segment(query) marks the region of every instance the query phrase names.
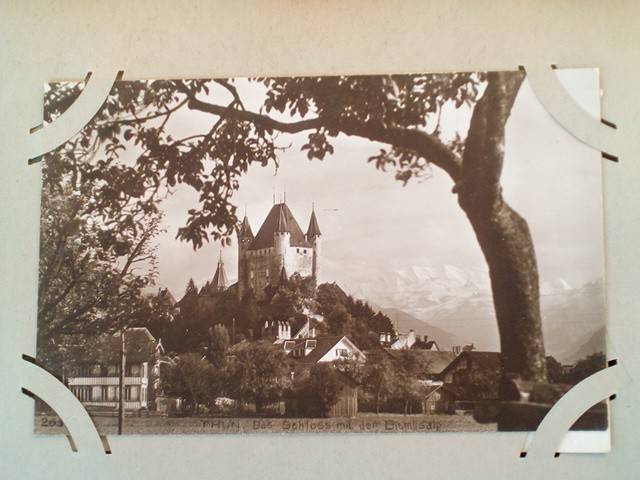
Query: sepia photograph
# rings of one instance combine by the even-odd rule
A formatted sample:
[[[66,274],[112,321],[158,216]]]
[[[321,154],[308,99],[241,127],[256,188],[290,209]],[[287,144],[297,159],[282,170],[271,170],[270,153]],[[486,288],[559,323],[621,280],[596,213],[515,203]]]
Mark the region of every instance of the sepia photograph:
[[[41,158],[42,177],[37,362],[60,380],[86,408],[101,434],[331,433],[376,433],[533,431],[568,389],[606,366],[605,270],[601,154],[573,137],[553,120],[536,98],[523,70],[488,72],[206,79],[118,80],[93,120],[69,141]],[[596,69],[576,69],[557,72],[566,91],[595,117],[599,117],[600,87]],[[44,119],[47,124],[62,115],[84,89],[84,81],[59,81],[44,85]],[[36,402],[35,432],[64,434],[64,422],[41,400]],[[572,428],[576,430],[608,430],[608,405],[604,401],[588,410]]]

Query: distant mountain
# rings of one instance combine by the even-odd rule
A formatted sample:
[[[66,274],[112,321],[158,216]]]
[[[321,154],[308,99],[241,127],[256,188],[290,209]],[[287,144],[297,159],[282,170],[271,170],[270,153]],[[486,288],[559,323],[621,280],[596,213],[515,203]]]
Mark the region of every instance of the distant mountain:
[[[412,329],[416,332],[417,335],[423,336],[427,335],[430,340],[435,340],[441,350],[450,350],[453,345],[461,345],[465,343],[454,335],[442,329],[433,326],[422,320],[416,318],[410,314],[397,308],[390,307],[388,308],[377,308],[390,318],[392,322],[399,332],[405,333]]]
[[[606,348],[606,327],[602,327],[593,333],[589,339],[575,350],[567,352],[557,357],[561,360],[565,363],[571,364],[594,353],[605,352]]]
[[[572,363],[587,355],[583,352],[593,353],[597,351],[605,352],[605,335],[606,315],[603,283],[599,282],[594,282],[585,285],[581,288],[573,289],[555,294],[543,295],[541,300],[545,343],[548,353],[565,363]]]
[[[432,335],[441,346],[474,343],[479,350],[496,351],[500,349],[498,330],[489,286],[484,272],[468,272],[460,268],[449,265],[437,267],[408,267],[371,276],[371,282],[345,285],[357,297],[382,306],[381,310],[391,317],[392,321],[397,322],[400,332],[412,328],[422,334]],[[541,303],[544,336],[547,353],[566,363],[571,363],[584,356],[584,352],[591,350],[604,351],[604,338],[600,331],[605,326],[604,293],[602,282],[594,282],[575,289],[562,278],[541,283]],[[437,339],[438,334],[442,335],[446,340]]]

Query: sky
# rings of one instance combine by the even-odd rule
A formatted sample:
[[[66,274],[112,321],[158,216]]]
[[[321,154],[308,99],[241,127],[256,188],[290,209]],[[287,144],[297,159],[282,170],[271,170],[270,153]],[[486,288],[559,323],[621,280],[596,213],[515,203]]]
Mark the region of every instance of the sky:
[[[306,140],[306,133],[294,135],[280,135],[278,143],[292,146],[279,154],[279,169],[255,165],[240,179],[240,187],[232,199],[242,216],[245,208],[255,234],[272,206],[274,194],[280,202],[286,190],[286,202],[305,232],[313,203],[322,233],[321,281],[334,281],[349,290],[356,290],[359,284],[412,267],[456,267],[475,279],[484,288],[488,288],[487,268],[470,225],[451,191],[452,181],[435,166],[429,178],[404,186],[394,178],[394,172],[379,172],[366,160],[383,145],[342,135],[332,141],[336,152],[322,160],[309,161],[300,147]],[[507,125],[505,159],[502,180],[504,197],[529,223],[535,244],[543,289],[578,287],[603,277],[603,257],[602,161],[599,153],[575,139],[553,120],[537,100],[526,80],[520,90]],[[178,299],[191,276],[198,286],[213,277],[220,252],[229,278],[234,282],[237,277],[237,249],[234,237],[231,247],[222,248],[219,242],[206,244],[196,252],[189,244],[175,240],[176,230],[185,223],[188,209],[197,204],[197,194],[182,185],[162,204],[165,232],[158,239],[158,284],[169,288]],[[571,95],[595,117],[599,112],[599,90],[597,70],[560,71],[561,80]],[[206,128],[217,117],[188,110],[173,118],[169,127],[177,135]],[[444,134],[450,136],[456,131],[467,133],[470,110],[444,112],[442,119]],[[262,89],[257,84],[238,79],[236,83],[247,109],[257,111],[262,101]],[[228,99],[215,98],[218,103]]]

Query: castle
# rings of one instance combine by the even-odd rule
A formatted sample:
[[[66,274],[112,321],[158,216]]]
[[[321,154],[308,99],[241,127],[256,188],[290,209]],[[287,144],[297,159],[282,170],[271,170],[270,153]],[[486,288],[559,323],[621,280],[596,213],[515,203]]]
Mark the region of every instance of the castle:
[[[303,277],[311,277],[315,284],[318,279],[321,232],[313,208],[306,234],[302,231],[286,202],[274,204],[255,237],[246,214],[237,232],[238,242],[238,277],[237,290],[238,298],[242,299],[246,292],[252,289],[258,298],[262,297],[266,286],[277,283],[296,272]]]

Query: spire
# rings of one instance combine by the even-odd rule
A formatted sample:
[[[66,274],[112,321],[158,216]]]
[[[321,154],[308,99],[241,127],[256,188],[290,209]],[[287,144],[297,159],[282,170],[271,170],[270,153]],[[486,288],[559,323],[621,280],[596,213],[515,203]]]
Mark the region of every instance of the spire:
[[[211,283],[211,287],[216,291],[222,291],[226,289],[228,284],[226,273],[224,267],[224,263],[222,259],[221,250],[215,274]]]
[[[239,228],[238,229],[238,233],[239,237],[246,237],[253,238],[253,235],[249,221],[245,211],[245,215],[243,220]]]
[[[321,236],[321,231],[320,231],[316,216],[314,207],[312,207],[312,213],[310,219],[309,225],[306,236],[308,241],[310,241],[315,237]]]

